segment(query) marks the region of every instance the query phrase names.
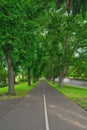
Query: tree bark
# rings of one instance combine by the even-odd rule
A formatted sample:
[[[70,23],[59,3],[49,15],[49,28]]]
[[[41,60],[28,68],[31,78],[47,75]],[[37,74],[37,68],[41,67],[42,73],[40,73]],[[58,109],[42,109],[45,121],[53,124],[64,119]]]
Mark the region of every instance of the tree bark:
[[[22,73],[21,71],[22,80],[24,80],[24,70],[22,66]]]
[[[36,76],[35,72],[36,73],[34,68],[34,74],[33,72],[34,79],[34,83],[36,83]]]
[[[52,58],[52,83],[54,84],[55,77],[54,74],[55,73],[54,70],[54,58]]]
[[[7,51],[6,56],[8,68],[8,83],[9,87],[8,92],[9,95],[15,95],[14,86],[14,71],[11,57],[11,47],[9,45]]]
[[[16,84],[16,77],[15,79],[16,76],[14,71],[14,84]]]
[[[31,84],[31,80],[30,73],[30,68],[28,68],[28,86],[32,85]]]
[[[36,83],[35,73],[34,76],[34,83]]]
[[[64,76],[60,75],[59,78],[59,86],[62,87],[64,86]]]
[[[58,58],[58,66],[59,64],[58,71],[58,76],[59,80],[58,84],[60,87],[64,86],[64,81],[63,83],[64,79],[64,72],[61,71],[60,58],[59,56]]]
[[[73,0],[66,0],[66,3],[68,15],[69,16],[72,8]]]
[[[55,81],[54,74],[52,78],[52,83],[54,84]]]

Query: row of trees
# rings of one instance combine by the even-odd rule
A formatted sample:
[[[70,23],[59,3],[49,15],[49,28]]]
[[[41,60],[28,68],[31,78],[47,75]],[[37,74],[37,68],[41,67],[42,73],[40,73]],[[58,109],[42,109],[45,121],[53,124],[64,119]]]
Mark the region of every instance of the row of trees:
[[[40,0],[22,0],[18,1],[16,0],[12,0],[4,1],[6,0],[1,0],[0,5],[0,20],[1,24],[0,29],[0,59],[1,61],[0,66],[1,66],[0,70],[4,70],[3,69],[7,72],[8,69],[8,83],[9,85],[8,94],[13,95],[15,94],[14,85],[15,77],[21,73],[22,77],[27,77],[28,85],[32,84],[31,83],[31,78],[33,78],[34,82],[39,79],[40,76],[44,76],[49,79],[53,78],[53,82],[56,77],[59,77],[59,80],[60,86],[63,86],[63,80],[66,75],[71,75],[71,69],[73,73],[76,69],[78,73],[78,70],[80,69],[82,73],[82,65],[85,69],[84,73],[87,72],[86,66],[87,50],[86,44],[87,40],[87,35],[86,37],[87,29],[86,17],[84,21],[83,15],[85,17],[86,14],[82,13],[84,9],[86,11],[85,5],[82,1],[78,1],[81,5],[78,6],[77,2],[73,0],[56,0],[56,2],[53,0],[47,0],[49,1],[44,0],[38,1]],[[77,7],[79,7],[78,11]],[[79,69],[78,68],[77,66],[79,66]],[[86,76],[85,73],[84,76]],[[84,57],[84,62],[83,60]]]
[[[6,1],[5,0],[1,0],[0,5],[0,20],[1,24],[0,29],[0,47],[1,63],[3,67],[4,69],[8,68],[8,80],[9,88],[8,93],[12,95],[16,94],[15,93],[14,88],[15,75],[16,76],[18,72],[19,72],[23,69],[23,71],[27,71],[28,83],[30,86],[30,72],[32,68],[33,78],[34,76],[34,83],[41,73],[40,70],[42,66],[41,67],[40,60],[41,56],[40,43],[42,39],[41,40],[41,35],[40,35],[42,27],[40,27],[40,22],[42,15],[45,11],[45,5],[47,6],[45,1],[40,1],[36,0],[32,2],[31,0],[26,0],[28,1],[22,0],[18,1],[14,0],[10,0]],[[3,66],[3,63],[4,64],[6,65]]]
[[[50,21],[47,29],[48,33],[46,35],[47,42],[48,44],[47,46],[49,54],[49,62],[48,67],[50,66],[51,69],[48,69],[48,73],[46,68],[46,74],[49,80],[50,77],[54,82],[55,77],[59,77],[59,82],[60,86],[63,86],[63,81],[66,75],[67,76],[71,76],[75,77],[75,75],[77,72],[77,77],[80,77],[87,78],[86,74],[87,72],[87,35],[86,37],[87,30],[86,28],[87,24],[86,13],[86,9],[84,4],[87,4],[82,1],[75,2],[77,1],[71,0],[66,0],[66,2],[66,4],[62,4],[62,2],[65,2],[65,1],[61,1],[61,2],[57,0],[57,9],[52,10],[51,14],[50,15]],[[83,10],[85,11],[83,14]],[[79,2],[80,2],[80,6],[79,3]],[[79,8],[78,10],[76,9]],[[85,0],[84,2],[86,2]],[[67,12],[66,10],[67,8]],[[76,70],[76,73],[75,72]]]

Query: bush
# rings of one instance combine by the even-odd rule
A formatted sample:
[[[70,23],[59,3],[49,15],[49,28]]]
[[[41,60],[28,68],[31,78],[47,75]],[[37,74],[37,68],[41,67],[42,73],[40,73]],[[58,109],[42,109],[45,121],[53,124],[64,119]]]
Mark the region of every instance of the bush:
[[[7,70],[0,68],[0,87],[3,87],[7,85],[7,76],[8,78]]]

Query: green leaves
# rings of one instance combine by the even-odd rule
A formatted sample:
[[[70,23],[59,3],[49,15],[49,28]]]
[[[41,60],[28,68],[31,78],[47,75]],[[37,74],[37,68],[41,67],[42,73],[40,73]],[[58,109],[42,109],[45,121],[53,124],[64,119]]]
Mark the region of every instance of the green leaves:
[[[19,0],[21,1],[16,0],[12,0],[4,1],[6,0],[1,0],[0,5],[0,50],[4,50],[4,55],[5,57],[8,47],[8,45],[11,46],[11,57],[14,68],[18,71],[22,67],[26,69],[30,66],[32,72],[36,69],[37,76],[39,77],[44,69],[46,64],[46,71],[52,76],[52,68],[56,74],[53,75],[57,76],[60,72],[61,71],[65,71],[65,69],[71,65],[75,56],[77,49],[81,48],[86,45],[87,39],[87,28],[86,30],[87,19],[84,21],[80,13],[81,12],[82,14],[83,10],[86,10],[86,1],[85,1],[85,5],[82,0],[75,1],[77,0],[73,0],[73,5],[69,4],[70,3],[65,4],[66,0],[56,0],[57,4],[57,11],[55,8],[55,1],[53,0],[25,0]],[[74,18],[72,14],[72,10],[75,16]],[[71,11],[67,13],[66,10]],[[50,69],[47,71],[48,67]],[[68,13],[70,13],[69,15],[68,17]]]

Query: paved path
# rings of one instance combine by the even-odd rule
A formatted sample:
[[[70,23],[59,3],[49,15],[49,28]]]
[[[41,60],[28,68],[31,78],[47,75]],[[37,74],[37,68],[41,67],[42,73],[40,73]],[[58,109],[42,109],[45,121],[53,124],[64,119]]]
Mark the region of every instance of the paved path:
[[[52,88],[43,81],[41,81],[39,85],[34,89],[24,98],[19,101],[6,113],[0,118],[0,130],[87,130],[87,112],[86,112],[73,103],[64,96]],[[2,104],[4,103],[0,104],[0,108],[4,105]]]
[[[6,101],[7,100],[1,101],[0,102],[0,119],[2,117],[8,112],[15,107],[16,104],[19,103],[20,100],[23,100],[21,98],[19,99],[8,100]]]

